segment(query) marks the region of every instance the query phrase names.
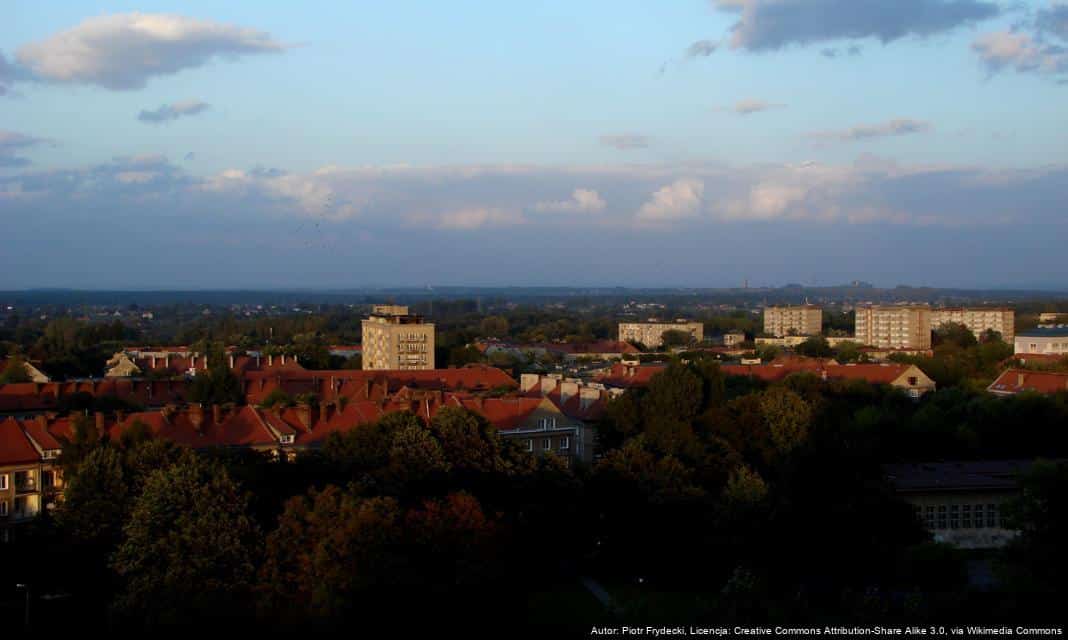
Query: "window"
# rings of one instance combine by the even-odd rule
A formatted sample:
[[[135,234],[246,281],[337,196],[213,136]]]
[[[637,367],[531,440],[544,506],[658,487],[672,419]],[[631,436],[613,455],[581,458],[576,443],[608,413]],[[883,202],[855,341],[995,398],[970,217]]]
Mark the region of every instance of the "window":
[[[989,528],[994,528],[998,526],[997,519],[998,521],[998,506],[995,504],[988,504],[986,510],[986,526]]]
[[[8,516],[8,505],[7,501],[0,501],[0,517]]]
[[[934,506],[926,506],[924,513],[924,523],[926,528],[930,530],[935,528],[936,521],[935,516],[936,511]]]
[[[972,527],[972,518],[971,505],[962,505],[962,528],[968,529]]]
[[[938,508],[938,520],[937,529],[947,529],[947,507],[944,505],[940,505]]]
[[[974,505],[974,528],[981,528],[985,526],[984,517],[984,507],[981,503],[977,505]]]
[[[542,418],[538,420],[539,428],[544,429],[551,429],[556,427],[556,417],[550,417],[548,418]]]
[[[543,441],[543,450],[548,451],[552,450],[551,449],[551,438],[545,438]]]
[[[527,451],[529,452],[533,452],[534,448],[534,444],[533,439],[527,439],[526,443],[527,445]]]
[[[8,474],[0,474],[0,490],[7,490],[9,486],[8,482]]]
[[[563,437],[559,439],[559,449],[563,450],[567,450],[569,447],[569,437]]]
[[[960,520],[959,505],[950,505],[950,529],[958,529],[960,526]]]

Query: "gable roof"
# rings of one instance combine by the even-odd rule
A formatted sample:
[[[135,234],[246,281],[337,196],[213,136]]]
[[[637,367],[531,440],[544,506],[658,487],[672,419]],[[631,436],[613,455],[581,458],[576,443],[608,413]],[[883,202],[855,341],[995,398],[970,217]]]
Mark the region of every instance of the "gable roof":
[[[19,422],[12,418],[8,418],[0,422],[0,465],[9,465],[33,463],[40,461],[40,454],[23,431]]]
[[[1012,395],[1026,391],[1030,391],[1047,394],[1068,391],[1068,373],[1040,371],[1032,371],[1021,369],[1010,368],[1000,374],[987,389],[989,392],[999,395]]]

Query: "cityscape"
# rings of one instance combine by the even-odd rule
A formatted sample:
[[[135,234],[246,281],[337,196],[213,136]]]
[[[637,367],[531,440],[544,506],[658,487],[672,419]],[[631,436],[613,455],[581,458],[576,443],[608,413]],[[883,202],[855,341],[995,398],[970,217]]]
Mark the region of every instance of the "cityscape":
[[[1063,0],[741,0],[395,3],[126,0],[12,0],[0,19],[0,639],[187,635],[531,638],[821,636],[1064,636],[1068,590],[1068,131],[1068,4]]]

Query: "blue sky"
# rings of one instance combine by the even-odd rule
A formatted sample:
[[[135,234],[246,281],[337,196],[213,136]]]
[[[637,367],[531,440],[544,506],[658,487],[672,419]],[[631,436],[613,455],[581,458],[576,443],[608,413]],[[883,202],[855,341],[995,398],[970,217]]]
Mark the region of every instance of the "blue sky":
[[[849,280],[955,286],[1068,286],[1061,248],[1067,239],[1068,6],[1059,1],[927,0],[714,0],[504,3],[478,2],[110,2],[105,13],[96,2],[16,2],[0,10],[0,287],[244,287],[456,284],[693,285],[832,283]]]

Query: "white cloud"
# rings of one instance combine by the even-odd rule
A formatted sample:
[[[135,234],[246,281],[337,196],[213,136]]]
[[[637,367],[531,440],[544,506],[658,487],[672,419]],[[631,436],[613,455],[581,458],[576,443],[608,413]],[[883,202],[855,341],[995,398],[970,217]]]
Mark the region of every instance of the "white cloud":
[[[182,70],[202,66],[217,58],[232,59],[245,55],[280,52],[288,48],[265,32],[232,25],[174,15],[128,13],[88,18],[77,25],[43,40],[24,45],[16,51],[16,61],[35,79],[45,82],[87,84],[114,90],[130,90],[144,87],[150,78],[177,73]]]
[[[972,46],[974,50],[991,73],[1010,68],[1022,73],[1029,72],[1051,75],[1068,73],[1068,51],[1062,46],[1047,44],[1024,32],[1001,31],[984,34],[976,39]]]
[[[29,159],[16,154],[31,147],[49,143],[47,140],[15,132],[0,129],[0,168],[9,167],[23,167],[30,164]]]
[[[521,216],[514,212],[497,208],[471,207],[445,212],[439,216],[437,224],[438,228],[456,230],[473,230],[485,227],[496,226],[506,226],[522,224],[523,220]]]
[[[578,188],[573,191],[571,199],[562,201],[549,201],[537,203],[533,208],[536,212],[559,213],[594,213],[603,211],[606,207],[606,203],[596,190]]]
[[[884,137],[890,137],[929,132],[933,127],[927,122],[904,118],[900,118],[881,123],[862,125],[843,130],[820,131],[807,134],[810,139],[821,141],[853,141]]]
[[[657,190],[648,201],[641,206],[637,214],[637,220],[647,222],[668,222],[697,215],[701,205],[705,187],[704,183],[700,180],[692,178],[683,178],[676,181]]]
[[[195,115],[203,112],[209,109],[210,105],[204,102],[197,100],[190,100],[169,104],[164,104],[154,110],[142,110],[138,116],[138,120],[152,124],[157,124],[175,120],[181,117]]]
[[[742,116],[749,115],[773,109],[783,108],[787,105],[780,103],[775,103],[757,99],[743,99],[734,104],[720,109],[721,110],[729,111]]]

